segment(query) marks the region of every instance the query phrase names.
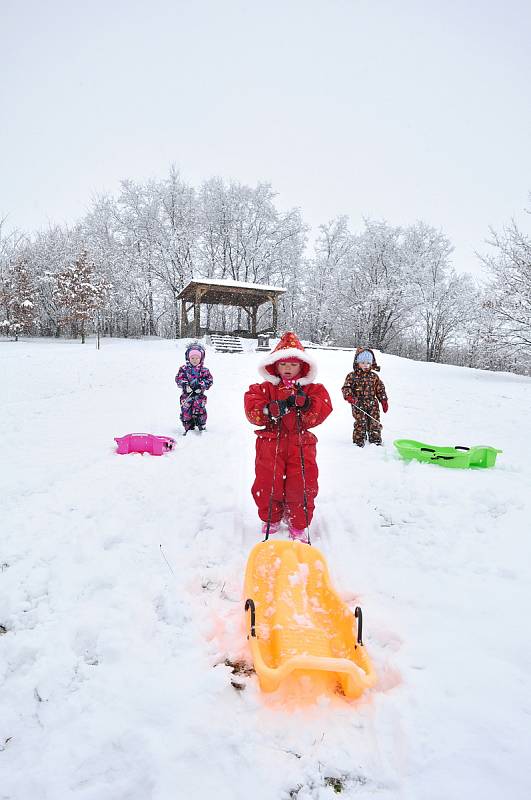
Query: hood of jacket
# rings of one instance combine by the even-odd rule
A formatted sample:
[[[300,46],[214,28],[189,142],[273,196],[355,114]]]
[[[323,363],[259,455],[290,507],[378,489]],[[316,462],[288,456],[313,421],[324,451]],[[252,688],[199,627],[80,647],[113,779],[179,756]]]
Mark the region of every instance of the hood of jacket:
[[[356,348],[355,355],[353,361],[353,369],[361,369],[356,362],[356,357],[362,352],[366,351],[370,353],[373,358],[373,362],[371,366],[371,370],[373,370],[377,372],[381,370],[377,363],[375,355],[371,347],[364,346]]]

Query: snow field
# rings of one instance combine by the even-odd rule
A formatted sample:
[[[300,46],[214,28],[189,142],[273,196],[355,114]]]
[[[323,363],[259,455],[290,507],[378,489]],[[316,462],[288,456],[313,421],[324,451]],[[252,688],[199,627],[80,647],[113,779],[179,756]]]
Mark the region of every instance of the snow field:
[[[529,797],[528,745],[531,653],[526,626],[531,591],[529,530],[531,470],[527,459],[531,379],[380,356],[391,409],[384,419],[384,447],[353,448],[350,411],[339,389],[351,364],[350,352],[313,351],[336,410],[316,433],[321,484],[311,536],[327,559],[333,583],[347,603],[363,605],[365,642],[380,677],[380,686],[355,704],[336,697],[301,707],[282,694],[261,694],[255,675],[233,675],[225,662],[248,661],[241,591],[247,555],[258,538],[259,525],[251,495],[255,437],[243,414],[243,392],[257,377],[258,352],[237,355],[206,353],[215,384],[208,395],[208,432],[181,437],[174,375],[182,362],[186,342],[105,340],[99,352],[92,343],[34,341],[0,344],[3,460],[1,469],[0,622],[7,632],[0,636],[0,799],[165,800],[177,797],[324,800],[337,796],[330,781],[340,778],[345,798],[498,798],[502,790],[516,800]],[[400,461],[391,441],[404,437],[439,444],[490,444],[504,450],[493,470],[459,471]],[[162,457],[114,455],[114,437],[134,430],[176,436],[176,450]]]

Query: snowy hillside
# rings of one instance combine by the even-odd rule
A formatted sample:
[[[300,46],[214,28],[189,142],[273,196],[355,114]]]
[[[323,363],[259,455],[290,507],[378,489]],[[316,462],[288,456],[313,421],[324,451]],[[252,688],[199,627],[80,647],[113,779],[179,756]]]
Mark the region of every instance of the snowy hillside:
[[[335,413],[317,430],[320,488],[311,535],[327,558],[334,586],[347,602],[363,606],[365,643],[380,677],[379,686],[355,703],[336,696],[302,708],[281,694],[261,694],[255,675],[238,674],[243,690],[234,689],[231,663],[249,661],[241,598],[246,557],[258,537],[258,521],[251,495],[255,436],[243,413],[242,392],[256,379],[259,353],[217,354],[207,351],[206,364],[214,375],[207,432],[180,437],[174,376],[183,359],[184,342],[105,340],[99,352],[93,343],[38,341],[0,344],[1,403],[0,672],[0,799],[5,800],[328,800],[333,797],[417,800],[526,799],[530,796],[531,647],[529,643],[530,575],[531,379],[380,356],[391,408],[384,418],[384,447],[353,448],[350,411],[339,390],[351,363],[351,353],[316,351],[320,379],[330,391]],[[462,471],[400,461],[391,442],[400,436],[445,445],[489,444],[504,450],[493,470]],[[134,431],[178,435],[177,450],[162,457],[116,455],[113,437]]]

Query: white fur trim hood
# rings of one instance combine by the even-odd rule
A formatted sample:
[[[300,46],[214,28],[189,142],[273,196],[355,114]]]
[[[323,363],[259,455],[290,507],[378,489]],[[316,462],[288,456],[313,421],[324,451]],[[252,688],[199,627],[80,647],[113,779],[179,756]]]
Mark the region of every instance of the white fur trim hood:
[[[278,385],[281,377],[270,374],[265,367],[275,364],[276,362],[291,358],[296,358],[308,365],[309,369],[306,375],[296,381],[302,385],[307,385],[314,382],[317,375],[317,367],[313,359],[303,350],[296,348],[286,348],[274,351],[265,356],[259,364],[258,369],[260,376],[274,385]]]

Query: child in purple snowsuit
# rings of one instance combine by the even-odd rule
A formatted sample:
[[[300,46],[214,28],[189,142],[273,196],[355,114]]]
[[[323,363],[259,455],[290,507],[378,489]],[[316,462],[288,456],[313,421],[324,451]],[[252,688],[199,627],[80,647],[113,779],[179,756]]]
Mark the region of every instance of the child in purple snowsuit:
[[[185,350],[186,364],[180,367],[175,379],[176,384],[181,388],[180,404],[181,410],[180,418],[185,430],[185,434],[196,427],[201,431],[205,428],[207,418],[206,405],[207,399],[204,392],[212,386],[213,380],[211,373],[203,364],[205,356],[205,349],[200,343],[193,343]]]

